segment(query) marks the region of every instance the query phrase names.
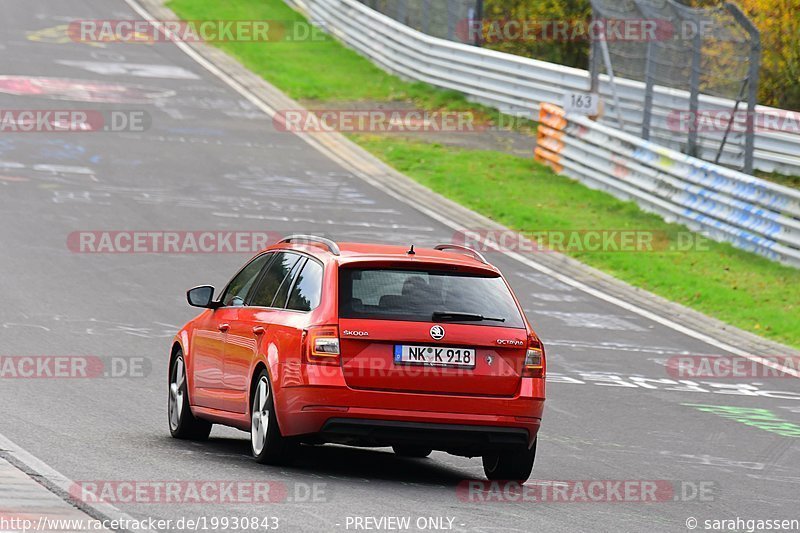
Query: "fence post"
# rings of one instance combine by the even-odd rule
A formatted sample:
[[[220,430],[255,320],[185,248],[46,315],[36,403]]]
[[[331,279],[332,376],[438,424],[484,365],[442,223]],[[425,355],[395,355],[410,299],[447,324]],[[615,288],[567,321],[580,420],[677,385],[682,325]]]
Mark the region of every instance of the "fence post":
[[[423,0],[422,11],[422,29],[423,33],[430,35],[430,22],[432,13],[431,12],[431,4],[432,0]]]
[[[458,8],[454,0],[446,0],[447,20],[447,39],[453,41],[456,39],[456,34],[457,18]]]
[[[698,138],[697,117],[699,109],[699,94],[700,72],[702,57],[702,36],[699,29],[693,39],[692,56],[690,79],[690,103],[689,116],[691,121],[688,134],[688,139],[687,154],[693,157],[698,157]]]
[[[644,111],[642,129],[642,137],[646,140],[650,140],[650,132],[652,117],[653,98],[654,86],[654,79],[653,70],[654,66],[653,51],[654,45],[652,40],[649,40],[647,46],[645,74],[646,85],[644,103]]]
[[[484,22],[483,24],[484,12],[484,0],[476,0],[475,19],[479,22],[480,26],[480,31],[476,37],[475,46],[481,47],[483,44],[483,30]]]
[[[762,46],[760,32],[752,22],[741,10],[737,5],[727,2],[725,6],[742,26],[750,35],[752,39],[751,55],[749,64],[748,83],[748,110],[746,122],[744,165],[744,173],[752,174],[754,168],[755,132],[755,121],[761,61]]]
[[[408,0],[395,0],[397,3],[397,21],[403,24],[407,25],[408,21],[407,20],[407,11],[408,3],[407,5]]]

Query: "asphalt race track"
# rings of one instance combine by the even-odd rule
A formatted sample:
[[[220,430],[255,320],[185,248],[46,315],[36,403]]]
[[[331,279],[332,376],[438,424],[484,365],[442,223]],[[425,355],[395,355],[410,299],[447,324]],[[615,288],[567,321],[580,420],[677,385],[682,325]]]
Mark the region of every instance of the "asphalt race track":
[[[332,446],[308,447],[292,468],[262,467],[249,458],[248,434],[216,426],[208,443],[188,443],[170,439],[167,422],[167,356],[172,335],[196,313],[185,304],[185,289],[208,282],[220,288],[249,257],[246,253],[177,254],[77,253],[69,234],[84,231],[266,231],[277,234],[318,233],[342,240],[431,245],[452,240],[450,229],[355,177],[290,133],[276,131],[270,118],[171,44],[99,46],[66,41],[44,31],[77,19],[138,19],[122,0],[3,0],[0,25],[0,109],[72,109],[145,111],[146,131],[0,134],[0,356],[92,356],[143,361],[142,377],[79,379],[0,379],[0,433],[74,481],[271,481],[288,489],[287,500],[277,503],[115,503],[133,517],[243,516],[280,518],[280,531],[354,531],[357,517],[411,517],[413,532],[419,517],[441,519],[455,531],[687,531],[687,519],[796,519],[800,474],[798,440],[763,422],[765,415],[800,425],[800,383],[796,378],[676,381],[665,369],[666,360],[679,355],[726,354],[715,348],[559,282],[498,253],[489,258],[505,272],[548,349],[548,398],[531,488],[558,480],[572,487],[594,480],[657,481],[674,489],[654,502],[471,501],[456,490],[465,479],[484,479],[480,461],[436,453],[424,460],[398,458],[389,450],[363,450]],[[763,410],[760,424],[735,410],[733,418],[698,409],[697,404]],[[25,79],[52,78],[43,92]]]

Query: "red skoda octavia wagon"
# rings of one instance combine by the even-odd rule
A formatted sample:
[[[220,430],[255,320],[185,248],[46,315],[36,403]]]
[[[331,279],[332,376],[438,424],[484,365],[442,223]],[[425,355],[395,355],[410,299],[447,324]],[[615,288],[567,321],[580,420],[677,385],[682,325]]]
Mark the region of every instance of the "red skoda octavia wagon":
[[[355,446],[392,447],[399,456],[424,457],[436,449],[464,457],[481,457],[488,479],[525,480],[531,475],[545,396],[545,351],[503,276],[476,251],[453,245],[442,245],[430,250],[367,244],[340,244],[315,236],[291,236],[261,252],[246,265],[215,300],[213,286],[196,287],[188,292],[189,304],[206,310],[182,329],[174,339],[169,366],[169,423],[172,436],[183,439],[206,439],[214,422],[251,432],[252,455],[261,463],[281,464],[291,459],[302,444],[336,443]]]

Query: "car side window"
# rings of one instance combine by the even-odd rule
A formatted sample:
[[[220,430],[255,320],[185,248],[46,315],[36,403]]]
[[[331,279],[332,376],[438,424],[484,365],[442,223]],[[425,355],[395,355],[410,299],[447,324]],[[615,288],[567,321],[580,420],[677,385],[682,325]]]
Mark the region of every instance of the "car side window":
[[[276,253],[276,259],[271,263],[262,277],[250,301],[250,305],[258,307],[273,307],[273,303],[281,287],[284,282],[289,283],[295,266],[301,259],[300,255],[284,252]]]
[[[319,306],[321,298],[323,273],[323,266],[317,262],[309,259],[298,276],[290,295],[287,307],[288,309],[307,312],[312,310]]]
[[[285,308],[288,300],[290,290],[293,286],[298,272],[303,266],[307,259],[301,258],[294,266],[288,276],[283,281],[273,300],[271,307],[276,308]]]
[[[244,305],[246,297],[248,293],[258,278],[260,273],[264,267],[272,257],[272,254],[263,254],[252,261],[240,271],[240,272],[229,284],[222,299],[222,303],[223,307],[239,307]]]

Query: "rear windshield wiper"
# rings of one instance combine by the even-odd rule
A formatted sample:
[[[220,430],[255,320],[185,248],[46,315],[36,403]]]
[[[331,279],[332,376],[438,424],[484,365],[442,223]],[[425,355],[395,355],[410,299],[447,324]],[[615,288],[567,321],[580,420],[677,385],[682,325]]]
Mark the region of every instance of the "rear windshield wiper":
[[[484,321],[505,322],[506,318],[498,318],[484,317],[483,315],[471,313],[455,312],[437,311],[432,314],[432,321]]]

